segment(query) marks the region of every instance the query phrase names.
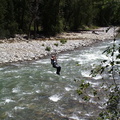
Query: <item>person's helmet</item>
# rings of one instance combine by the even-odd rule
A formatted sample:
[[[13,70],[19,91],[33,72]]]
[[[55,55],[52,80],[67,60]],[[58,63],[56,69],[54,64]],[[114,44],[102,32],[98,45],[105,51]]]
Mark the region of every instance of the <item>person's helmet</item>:
[[[53,58],[57,56],[53,55],[51,57]]]
[[[51,55],[51,57],[54,57],[56,55]]]

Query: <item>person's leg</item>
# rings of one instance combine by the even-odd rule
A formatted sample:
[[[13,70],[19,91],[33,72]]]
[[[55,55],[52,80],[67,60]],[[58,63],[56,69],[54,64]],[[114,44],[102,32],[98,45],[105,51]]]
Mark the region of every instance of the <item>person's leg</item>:
[[[60,75],[61,67],[59,66],[58,65],[56,74]]]

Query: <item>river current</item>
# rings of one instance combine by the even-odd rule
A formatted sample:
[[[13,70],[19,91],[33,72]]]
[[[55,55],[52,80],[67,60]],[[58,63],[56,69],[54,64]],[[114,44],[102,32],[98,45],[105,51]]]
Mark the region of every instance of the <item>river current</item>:
[[[0,66],[0,120],[90,120],[94,119],[97,114],[98,114],[100,109],[103,109],[92,99],[91,102],[85,103],[77,93],[76,90],[78,89],[81,79],[90,82],[95,87],[100,85],[101,77],[100,75],[93,78],[89,75],[92,68],[94,64],[99,64],[101,60],[108,58],[104,55],[102,53],[108,45],[112,44],[112,41],[105,41],[103,42],[97,43],[91,46],[63,53],[57,55],[58,59],[58,62],[62,68],[60,76],[56,74],[56,69],[51,67],[50,60],[50,56],[46,58],[31,62],[15,63],[7,64],[9,65]],[[118,39],[116,43],[120,43]],[[117,76],[117,77],[119,81],[119,76]]]

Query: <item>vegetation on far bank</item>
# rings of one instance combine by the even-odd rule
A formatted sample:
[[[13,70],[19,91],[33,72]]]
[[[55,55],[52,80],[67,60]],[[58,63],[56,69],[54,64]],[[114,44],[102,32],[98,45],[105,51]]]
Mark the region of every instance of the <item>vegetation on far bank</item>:
[[[55,35],[64,31],[75,31],[83,29],[89,30],[88,29],[94,26],[101,26],[116,25],[120,25],[120,13],[119,15],[120,7],[120,0],[68,0],[1,0],[0,5],[0,38],[7,38],[12,37],[16,34],[24,33],[28,35],[27,37],[31,37],[32,36],[34,38],[38,37],[42,37],[43,35],[52,36],[50,35]]]

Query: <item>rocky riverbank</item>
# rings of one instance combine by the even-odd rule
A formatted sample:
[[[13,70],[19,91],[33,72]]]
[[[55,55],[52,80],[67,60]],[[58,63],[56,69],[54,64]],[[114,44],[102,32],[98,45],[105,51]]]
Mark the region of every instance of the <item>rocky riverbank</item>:
[[[104,27],[93,31],[83,31],[75,33],[76,32],[68,33],[63,33],[59,35],[56,37],[47,38],[34,40],[29,40],[29,41],[25,39],[16,38],[2,41],[0,44],[0,63],[7,63],[21,61],[25,61],[30,60],[43,58],[43,57],[51,54],[58,53],[64,51],[72,50],[79,47],[83,46],[87,46],[92,44],[98,41],[108,40],[109,39],[113,39],[115,34],[115,32],[118,28],[115,29],[113,28]]]

